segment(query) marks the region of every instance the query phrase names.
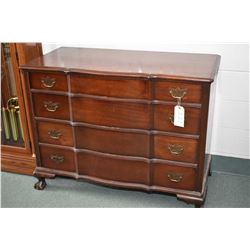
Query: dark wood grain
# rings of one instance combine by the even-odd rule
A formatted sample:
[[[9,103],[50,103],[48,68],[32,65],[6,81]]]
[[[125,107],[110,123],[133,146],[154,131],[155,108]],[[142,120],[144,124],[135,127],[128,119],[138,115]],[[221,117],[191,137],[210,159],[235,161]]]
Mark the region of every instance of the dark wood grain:
[[[199,154],[199,163],[201,167],[198,170],[197,186],[197,190],[201,191],[203,189],[204,176],[206,176],[206,174],[204,174],[205,170],[205,166],[207,165],[205,161],[206,157],[206,139],[207,135],[208,119],[209,104],[210,90],[210,85],[203,85],[202,92],[203,105],[201,111],[202,117],[201,115],[200,124],[201,135],[200,140],[198,156]]]
[[[212,82],[217,72],[221,56],[209,54],[201,54],[183,53],[136,51],[103,49],[81,48],[63,48],[60,48],[30,62],[26,65],[21,66],[24,69],[36,69],[45,70],[49,69],[76,72],[98,73],[104,75],[139,75],[143,76],[148,75],[161,77],[169,79],[178,79],[195,80],[201,82]]]
[[[41,156],[41,165],[44,167],[52,169],[56,169],[66,171],[73,172],[77,171],[76,170],[74,159],[74,151],[72,150],[46,146],[40,146],[39,148]],[[54,155],[62,156],[64,157],[64,161],[61,163],[56,163],[55,161],[51,160],[51,156]]]
[[[149,135],[136,133],[130,133],[115,131],[99,129],[87,128],[88,127],[75,126],[76,144],[76,148],[83,148],[101,152],[121,155],[136,156],[145,157],[149,157]]]
[[[68,91],[66,75],[63,73],[45,72],[31,72],[30,75],[31,88],[39,89],[43,89],[53,91]],[[49,88],[44,86],[42,83],[42,80],[47,77],[55,79],[55,83],[54,86]]]
[[[185,108],[185,116],[184,127],[178,127],[173,125],[170,120],[170,116],[174,114],[174,106],[176,105],[169,105],[157,104],[153,106],[155,110],[154,117],[154,127],[157,131],[158,130],[181,133],[192,134],[200,134],[200,124],[201,110],[197,108]]]
[[[159,135],[155,135],[154,138],[154,147],[155,157],[157,158],[176,161],[180,161],[193,163],[197,163],[198,161],[197,157],[198,145],[198,140],[182,138],[178,137],[165,136]],[[179,145],[183,147],[183,151],[179,154],[173,154],[168,147],[172,145]]]
[[[102,77],[94,75],[87,75],[71,74],[71,89],[73,93],[80,93],[92,95],[96,95],[114,97],[142,99],[149,99],[149,84],[147,80],[115,77]]]
[[[157,186],[161,186],[171,188],[181,189],[188,190],[195,190],[196,180],[196,171],[194,168],[184,167],[174,166],[163,164],[158,164],[154,163],[153,166],[153,184]],[[182,177],[181,181],[177,183],[172,181],[168,178],[168,174],[175,174],[182,175]]]
[[[155,99],[160,100],[177,102],[177,100],[171,96],[170,91],[170,89],[177,89],[175,88],[185,89],[187,93],[184,96],[181,100],[181,102],[188,103],[200,103],[202,102],[201,98],[202,94],[202,85],[200,84],[192,84],[179,81],[174,81],[176,82],[170,81],[156,80],[154,81],[155,85]]]
[[[67,124],[63,124],[54,122],[42,121],[37,121],[37,126],[39,141],[45,143],[68,146],[73,146],[73,139],[72,128],[71,126]],[[58,139],[53,139],[49,134],[50,130],[54,130],[61,134]]]
[[[205,170],[205,154],[206,136],[209,95],[209,87],[217,73],[220,57],[216,55],[201,55],[195,54],[122,51],[95,49],[70,49],[62,48],[36,60],[23,67],[30,75],[38,72],[67,75],[67,88],[60,86],[61,89],[45,90],[35,86],[32,90],[34,114],[37,125],[39,147],[36,173],[40,178],[59,175],[87,180],[106,185],[172,193],[177,195],[181,199],[198,204],[204,201],[207,184],[207,170]],[[181,101],[185,111],[185,124],[184,128],[174,126],[171,122],[170,118],[178,101],[170,95],[170,89],[185,89],[186,93]],[[55,141],[50,138],[46,138],[49,126],[61,131],[65,138]],[[49,112],[44,109],[43,101],[58,102],[61,108],[53,112]],[[50,158],[51,154],[65,155],[65,161],[58,163],[52,162]],[[182,151],[169,150],[169,146],[179,147]],[[29,77],[32,86],[36,80]]]
[[[73,120],[79,122],[83,122],[101,125],[105,125],[114,127],[133,128],[148,129],[150,120],[149,113],[149,105],[147,104],[136,103],[120,102],[101,100],[89,98],[72,98]]]
[[[62,119],[67,120],[70,118],[69,115],[69,110],[68,97],[66,96],[54,95],[50,94],[34,93],[32,95],[33,99],[35,116],[40,117],[49,117],[58,119]],[[51,112],[47,110],[44,106],[44,102],[51,102],[56,103],[58,104],[58,108],[55,112]]]
[[[149,184],[149,168],[148,164],[144,161],[140,161],[114,158],[110,156],[99,156],[89,153],[82,152],[77,154],[79,166],[79,175],[86,175],[100,178],[110,180],[126,182],[135,183],[140,183]]]

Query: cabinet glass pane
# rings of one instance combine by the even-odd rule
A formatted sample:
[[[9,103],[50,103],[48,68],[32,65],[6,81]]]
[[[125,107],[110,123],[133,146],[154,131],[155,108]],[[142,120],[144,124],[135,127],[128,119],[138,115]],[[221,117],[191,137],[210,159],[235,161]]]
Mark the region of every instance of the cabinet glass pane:
[[[11,49],[10,51],[10,45],[7,43],[1,43],[1,144],[22,147],[24,147],[24,142],[23,129],[22,125],[16,88],[15,73],[18,73],[18,69],[13,68]]]

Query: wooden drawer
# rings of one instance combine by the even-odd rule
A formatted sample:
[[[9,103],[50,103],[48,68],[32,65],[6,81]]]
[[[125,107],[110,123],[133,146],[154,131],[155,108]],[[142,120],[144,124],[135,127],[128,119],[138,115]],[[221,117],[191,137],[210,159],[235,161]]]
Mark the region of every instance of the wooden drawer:
[[[29,73],[30,79],[31,88],[38,89],[43,89],[55,91],[68,91],[67,79],[66,74],[62,73],[41,72],[40,72]]]
[[[63,149],[54,147],[44,146],[40,146],[40,151],[41,163],[42,167],[44,167],[52,169],[65,171],[74,172],[76,171],[74,157],[74,151],[69,149]]]
[[[112,156],[101,156],[89,153],[82,152],[78,154],[78,164],[79,174],[84,175],[95,177],[108,180],[119,181],[131,183],[149,184],[149,166],[147,162],[136,160],[130,160],[122,158],[116,158]]]
[[[73,74],[71,77],[71,89],[73,93],[81,93],[85,94],[94,95],[114,97],[128,98],[141,99],[149,99],[150,95],[149,86],[149,82],[145,80],[113,77],[94,76],[86,75],[77,75]]]
[[[177,99],[173,97],[177,95],[182,96],[183,94],[181,101],[187,103],[201,103],[202,93],[202,88],[201,84],[191,84],[179,83],[164,81],[158,81],[156,82],[155,83],[155,99],[160,100],[177,102]]]
[[[123,132],[107,130],[103,129],[98,129],[83,127],[75,127],[76,143],[77,148],[81,148],[107,153],[122,155],[134,156],[149,157],[149,135],[144,134]]]
[[[186,162],[195,163],[197,162],[198,146],[198,140],[195,139],[176,137],[160,135],[155,135],[154,138],[154,147],[155,157],[157,158],[176,161],[181,161]]]
[[[69,112],[69,108],[68,97],[66,96],[57,95],[49,94],[33,93],[34,112],[36,117],[46,117],[51,118],[68,120],[70,117]]]
[[[42,121],[37,121],[38,139],[40,142],[54,144],[68,146],[73,146],[73,141],[72,128],[70,125],[52,122]]]
[[[153,166],[153,185],[157,186],[161,186],[163,187],[180,189],[191,190],[195,190],[196,178],[196,169],[195,169],[191,167],[187,167],[175,166],[158,163],[154,163]]]
[[[174,106],[176,105],[155,104],[154,108],[155,112],[154,119],[154,128],[157,130],[172,132],[191,134],[200,134],[200,119],[201,113],[199,108],[195,108],[185,107],[185,120],[184,127],[180,127],[174,126],[173,122]]]
[[[73,118],[74,121],[107,126],[114,127],[131,128],[148,129],[150,122],[150,108],[148,104],[140,103],[134,103],[115,101],[101,100],[97,99],[78,97],[74,97],[76,98],[72,98]]]

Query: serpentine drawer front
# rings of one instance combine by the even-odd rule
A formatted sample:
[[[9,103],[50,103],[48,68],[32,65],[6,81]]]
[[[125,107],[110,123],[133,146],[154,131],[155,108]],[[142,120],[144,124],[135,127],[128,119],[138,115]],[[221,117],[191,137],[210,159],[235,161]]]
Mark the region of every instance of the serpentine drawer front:
[[[35,189],[43,189],[46,185],[45,178],[52,178],[58,176],[66,176],[111,186],[175,194],[180,199],[200,206],[204,203],[207,187],[207,180],[211,158],[206,151],[206,146],[210,145],[213,109],[214,92],[215,80],[221,57],[217,55],[114,50],[73,48],[60,48],[40,58],[36,59],[21,67],[24,72],[30,97],[31,113],[36,144],[36,150],[37,166],[34,174],[39,180],[35,185]],[[176,126],[177,117],[174,111],[176,106],[184,108],[184,124]]]

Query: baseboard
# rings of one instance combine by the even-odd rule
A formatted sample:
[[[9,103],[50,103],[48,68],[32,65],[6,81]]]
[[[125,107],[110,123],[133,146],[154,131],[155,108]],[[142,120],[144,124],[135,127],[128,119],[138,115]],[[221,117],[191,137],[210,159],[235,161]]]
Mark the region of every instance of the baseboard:
[[[248,159],[237,158],[224,156],[217,155],[213,155],[212,158],[212,163],[211,167],[212,171],[224,172],[234,174],[245,175],[250,176],[250,160]]]

